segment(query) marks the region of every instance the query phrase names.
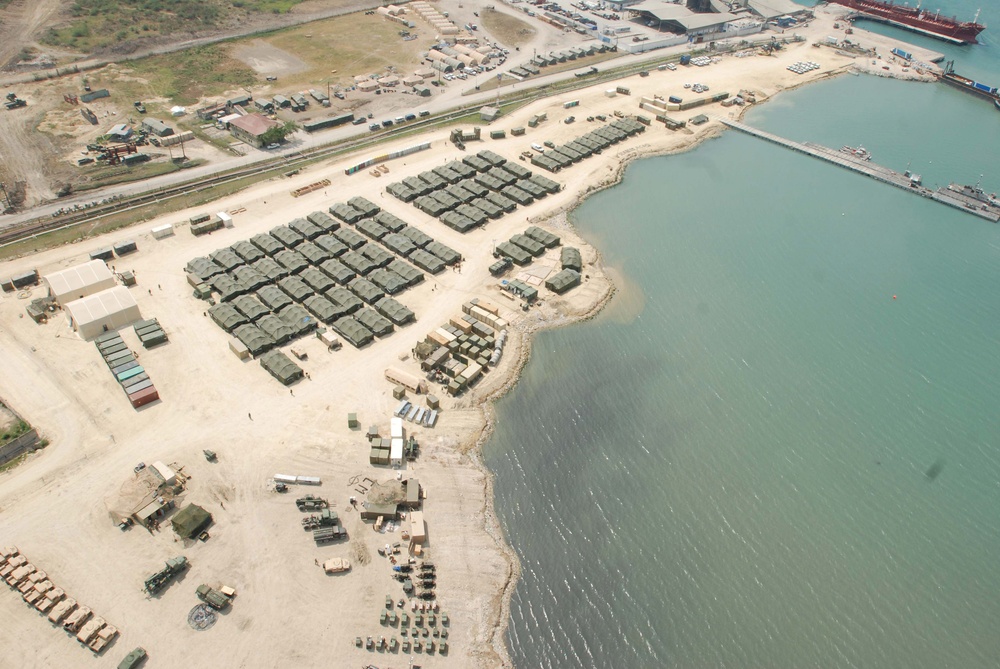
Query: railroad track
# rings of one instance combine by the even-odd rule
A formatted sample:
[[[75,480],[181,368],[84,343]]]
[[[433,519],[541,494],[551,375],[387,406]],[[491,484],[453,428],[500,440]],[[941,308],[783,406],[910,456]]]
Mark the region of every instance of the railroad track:
[[[95,223],[106,217],[130,211],[136,211],[152,203],[167,201],[180,196],[207,191],[219,186],[277,170],[290,171],[320,160],[375,145],[385,140],[405,135],[422,128],[429,128],[463,117],[480,109],[484,103],[479,102],[459,107],[434,117],[360,138],[317,147],[230,171],[139,194],[50,219],[35,219],[16,226],[0,229],[0,248],[41,235],[88,223]],[[679,55],[674,54],[662,58],[645,60],[600,71],[593,75],[573,77],[568,74],[566,79],[552,83],[541,85],[501,97],[501,105],[528,103],[541,95],[567,92],[615,80],[679,60]],[[745,48],[767,40],[744,40]]]

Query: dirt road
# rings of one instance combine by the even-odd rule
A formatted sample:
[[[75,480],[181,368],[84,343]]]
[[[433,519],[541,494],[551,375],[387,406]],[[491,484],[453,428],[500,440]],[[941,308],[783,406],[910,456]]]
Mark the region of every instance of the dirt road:
[[[0,68],[4,67],[19,54],[22,49],[33,42],[37,32],[51,24],[53,18],[60,8],[60,0],[14,0],[7,8],[3,21],[0,25]]]

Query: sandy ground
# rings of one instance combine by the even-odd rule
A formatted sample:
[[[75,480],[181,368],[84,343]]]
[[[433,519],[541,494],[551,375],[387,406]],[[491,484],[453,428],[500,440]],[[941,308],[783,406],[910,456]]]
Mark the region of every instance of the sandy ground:
[[[425,485],[430,558],[438,565],[438,602],[451,618],[449,656],[413,656],[420,666],[509,666],[502,636],[518,567],[495,522],[489,479],[473,446],[485,438],[493,421],[490,402],[513,384],[530,351],[531,332],[593,315],[614,293],[613,274],[567,224],[564,213],[586,195],[617,181],[631,158],[686,150],[722,130],[717,117],[738,114],[740,108],[714,105],[671,115],[685,120],[704,112],[714,120],[675,134],[656,122],[644,133],[554,175],[566,189],[464,236],[382,192],[386,184],[462,156],[441,132],[428,136],[432,149],[387,163],[391,174],[377,179],[366,171],[347,177],[343,168],[369,155],[357,155],[312,168],[294,178],[271,181],[201,209],[237,211],[234,228],[195,239],[182,223],[196,211],[181,212],[111,236],[0,264],[0,276],[37,267],[43,274],[84,261],[89,251],[126,237],[138,240],[139,252],[113,264],[136,271],[139,285],[132,290],[145,317],[157,317],[169,333],[170,343],[146,352],[130,329],[122,332],[157,386],[163,400],[135,412],[94,348],[71,332],[61,314],[42,327],[23,317],[25,301],[12,294],[0,294],[0,347],[5,353],[0,395],[50,440],[52,445],[0,479],[0,544],[15,544],[58,585],[123,631],[101,661],[23,604],[13,592],[0,587],[0,667],[49,666],[72,667],[111,666],[136,644],[150,651],[150,665],[235,667],[406,666],[409,658],[355,649],[354,637],[399,635],[377,623],[386,595],[402,596],[378,547],[400,539],[398,532],[380,535],[348,508],[358,478],[392,479],[393,469],[369,466],[362,431],[372,423],[386,431],[395,402],[382,370],[391,365],[419,373],[409,354],[415,342],[459,312],[462,302],[477,296],[501,305],[513,335],[500,365],[463,398],[442,397],[442,415],[436,429],[415,428],[424,453],[403,472]],[[366,348],[324,352],[316,339],[298,340],[310,357],[301,365],[311,375],[288,391],[254,362],[241,362],[227,350],[228,337],[203,314],[206,305],[192,298],[183,271],[186,261],[354,195],[362,195],[465,255],[461,273],[446,271],[396,298],[416,312],[419,321]],[[639,112],[638,96],[682,94],[684,81],[709,84],[712,93],[750,89],[763,101],[782,90],[843,72],[854,60],[806,42],[772,57],[726,58],[711,67],[659,72],[623,80],[633,95],[605,98],[605,85],[574,93],[576,124],[564,124],[563,98],[544,99],[493,125],[503,128],[524,126],[531,115],[547,111],[549,119],[524,137],[469,144],[470,151],[488,148],[512,160],[532,143],[567,141],[597,126],[584,120],[589,115]],[[524,230],[529,222],[547,227],[584,252],[586,283],[561,298],[541,289],[541,305],[525,312],[501,293],[488,271],[491,244]],[[121,533],[109,517],[108,503],[133,476],[133,465],[157,460],[174,464],[190,477],[184,499],[206,507],[216,519],[208,543],[181,542],[167,527],[151,535],[141,528]],[[317,549],[301,528],[293,499],[305,491],[328,497],[344,520],[351,541]],[[239,593],[230,611],[210,630],[197,633],[186,625],[186,613],[197,603],[193,588],[202,583],[232,585]],[[178,552],[193,564],[184,578],[152,600],[141,593],[142,579]],[[323,477],[322,487],[280,495],[270,491],[266,481],[277,472]],[[352,572],[327,577],[313,563],[335,556],[354,560]],[[612,316],[626,319],[643,307],[635,295],[617,301]],[[294,200],[288,191],[326,177],[333,183],[325,189]],[[178,224],[176,237],[154,241],[148,230],[164,222]],[[785,68],[803,59],[819,62],[821,68],[800,77]],[[557,249],[529,268],[557,267]],[[346,413],[358,412],[362,430],[348,430]],[[203,447],[219,453],[219,464],[205,462]],[[384,148],[390,151],[419,142],[409,137]]]

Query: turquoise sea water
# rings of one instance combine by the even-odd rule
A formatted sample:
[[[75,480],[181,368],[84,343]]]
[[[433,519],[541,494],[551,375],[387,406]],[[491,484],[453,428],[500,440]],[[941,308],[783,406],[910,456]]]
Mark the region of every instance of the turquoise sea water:
[[[512,602],[508,644],[517,667],[995,667],[1000,665],[1000,539],[996,521],[1000,508],[1000,227],[749,137],[729,133],[685,155],[637,161],[620,185],[590,199],[573,214],[576,226],[624,276],[621,292],[600,319],[541,335],[520,384],[498,406],[498,429],[483,451],[495,477],[497,512],[524,569]],[[1000,191],[1000,114],[983,101],[940,86],[846,77],[781,96],[747,115],[748,122],[784,136],[834,146],[863,143],[880,164],[921,173],[927,186],[955,180]],[[1000,83],[1000,59],[989,45],[955,50],[978,79]],[[968,0],[950,0],[956,13],[975,13]],[[941,473],[932,481],[925,473],[937,464]]]

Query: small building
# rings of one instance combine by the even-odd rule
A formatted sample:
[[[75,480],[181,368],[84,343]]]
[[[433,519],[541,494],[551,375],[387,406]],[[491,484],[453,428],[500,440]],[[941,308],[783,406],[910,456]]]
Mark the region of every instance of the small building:
[[[421,97],[431,97],[431,89],[426,86],[419,85],[412,88],[415,94]]]
[[[368,501],[362,504],[360,513],[362,520],[377,520],[380,516],[385,520],[393,520],[397,519],[399,514],[398,505],[394,503],[384,503],[380,504]]]
[[[480,116],[482,121],[487,122],[491,122],[500,116],[500,110],[498,107],[490,106],[485,106],[480,109]]]
[[[135,300],[127,288],[119,285],[64,304],[70,326],[84,339],[89,340],[107,331],[116,330],[129,325],[141,319],[141,313]]]
[[[409,509],[419,509],[421,502],[420,482],[415,478],[411,477],[404,482],[406,496],[405,497],[404,505]]]
[[[136,522],[143,526],[149,525],[152,521],[156,521],[163,517],[173,507],[173,500],[165,500],[161,497],[157,497],[134,512],[132,516]]]
[[[366,79],[356,85],[357,89],[363,92],[371,92],[379,88],[379,83],[376,81],[370,79]]]
[[[148,117],[143,119],[141,126],[150,133],[160,137],[166,137],[174,134],[174,130],[163,122],[158,119]]]
[[[132,128],[126,124],[117,124],[111,127],[106,134],[112,140],[122,142],[128,141],[132,135]]]
[[[59,306],[65,306],[67,302],[80,299],[115,286],[115,280],[106,263],[100,260],[93,260],[86,263],[72,267],[43,276],[42,280],[48,288],[49,294]]]
[[[172,469],[160,461],[157,461],[152,464],[152,469],[154,470],[163,478],[166,485],[174,485],[176,482],[176,474]]]
[[[252,97],[249,95],[241,95],[234,98],[227,100],[226,105],[228,109],[232,110],[232,108],[237,106],[244,107],[248,106],[252,100]]]
[[[427,539],[427,535],[426,524],[424,520],[422,511],[414,510],[409,513],[410,529],[410,541],[412,545],[422,545]]]
[[[232,134],[238,139],[258,148],[264,143],[262,137],[268,131],[281,125],[278,121],[273,120],[259,114],[249,114],[234,119],[229,122],[229,128]]]

